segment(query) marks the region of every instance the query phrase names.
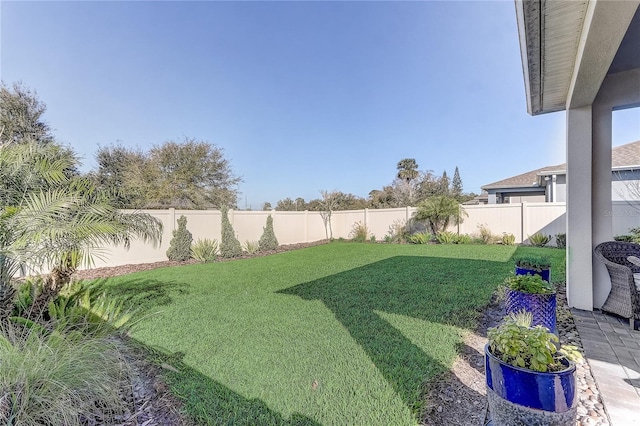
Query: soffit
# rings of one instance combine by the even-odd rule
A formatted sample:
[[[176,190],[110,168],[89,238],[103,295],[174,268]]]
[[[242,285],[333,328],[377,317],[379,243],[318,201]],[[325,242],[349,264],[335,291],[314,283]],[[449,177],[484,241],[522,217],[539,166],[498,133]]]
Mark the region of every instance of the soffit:
[[[515,0],[528,111],[533,115],[589,105],[593,102],[604,79],[612,64],[625,69],[634,66],[638,61],[637,38],[631,34],[627,43],[621,45],[625,50],[617,51],[638,8],[639,0],[619,1],[587,0]]]

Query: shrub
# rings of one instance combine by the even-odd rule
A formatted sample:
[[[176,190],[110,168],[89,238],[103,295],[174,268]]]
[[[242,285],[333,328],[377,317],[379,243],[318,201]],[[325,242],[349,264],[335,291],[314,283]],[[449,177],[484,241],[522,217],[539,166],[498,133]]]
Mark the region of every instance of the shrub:
[[[514,245],[515,243],[515,236],[512,234],[511,233],[507,234],[508,233],[503,233],[501,241],[503,245]]]
[[[72,426],[88,424],[118,424],[128,408],[120,395],[130,384],[127,364],[114,340],[108,337],[98,337],[78,331],[63,333],[56,330],[47,333],[43,327],[26,327],[8,322],[3,327],[0,337],[0,358],[2,362],[2,373],[0,377],[0,388],[3,394],[0,415],[4,420],[3,424],[22,425],[67,425]]]
[[[448,231],[441,231],[436,234],[436,240],[441,244],[452,244],[456,242],[457,240],[457,236],[455,233]]]
[[[192,257],[196,260],[201,263],[205,263],[214,262],[218,253],[218,240],[213,239],[204,238],[206,239],[199,239],[193,243],[192,248]]]
[[[471,236],[467,234],[460,234],[456,236],[456,240],[453,242],[456,244],[472,244],[473,242],[473,240]]]
[[[428,244],[431,240],[432,237],[430,233],[426,232],[419,232],[421,233],[416,233],[411,235],[408,237],[408,241],[413,244]]]
[[[624,242],[631,242],[640,243],[640,228],[632,228],[629,230],[629,234],[623,235],[619,235],[614,237],[614,240]]]
[[[390,235],[388,234],[383,237],[383,242],[389,244],[393,242],[393,237]]]
[[[224,205],[221,209],[221,232],[220,253],[223,258],[230,258],[240,256],[242,253],[242,247],[239,241],[235,236],[235,232],[228,218],[228,208]]]
[[[479,227],[480,239],[481,239],[483,244],[491,244],[494,242],[495,238],[487,226],[483,224],[478,226]]]
[[[259,248],[259,244],[258,241],[256,241],[246,240],[243,246],[243,250],[249,254],[253,254],[257,253]]]
[[[273,250],[278,249],[279,245],[277,238],[276,238],[273,226],[273,219],[271,215],[268,215],[265,228],[263,228],[263,233],[259,240],[258,245],[258,250],[262,251]]]
[[[56,298],[48,304],[47,313],[50,320],[58,331],[81,330],[94,336],[108,336],[117,331],[126,332],[130,327],[135,311],[125,305],[125,301],[107,296],[101,287],[99,282],[88,283],[83,281],[79,281],[71,284],[63,289]]]
[[[366,242],[369,238],[369,231],[366,225],[359,221],[354,223],[350,232],[349,237],[352,241],[357,242]]]
[[[398,243],[406,243],[409,235],[409,233],[407,228],[407,224],[405,220],[397,219],[389,226],[389,230],[387,235],[389,236],[389,242]],[[385,239],[386,242],[386,236]]]
[[[184,261],[189,259],[191,255],[192,234],[186,229],[187,220],[183,214],[177,221],[179,227],[172,232],[173,237],[170,242],[170,246],[166,253],[167,257],[170,261]]]
[[[370,242],[375,243],[376,241],[376,236],[372,234],[370,237]]]
[[[566,233],[559,233],[555,235],[556,243],[557,248],[563,249],[566,248]]]
[[[549,243],[551,239],[550,235],[541,234],[543,233],[539,232],[529,237],[530,244],[536,247],[543,247]]]

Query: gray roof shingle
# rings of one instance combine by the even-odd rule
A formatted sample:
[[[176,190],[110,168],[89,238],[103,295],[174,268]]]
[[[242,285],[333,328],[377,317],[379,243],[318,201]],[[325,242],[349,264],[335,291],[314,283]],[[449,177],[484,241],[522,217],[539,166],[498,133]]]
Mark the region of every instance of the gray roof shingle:
[[[566,173],[566,163],[555,166],[549,166],[534,170],[482,186],[481,189],[486,190],[490,189],[513,188],[532,187],[537,186],[538,176],[543,175],[548,171],[557,174],[562,174]],[[612,148],[612,168],[618,169],[629,168],[640,168],[640,140],[628,144]]]

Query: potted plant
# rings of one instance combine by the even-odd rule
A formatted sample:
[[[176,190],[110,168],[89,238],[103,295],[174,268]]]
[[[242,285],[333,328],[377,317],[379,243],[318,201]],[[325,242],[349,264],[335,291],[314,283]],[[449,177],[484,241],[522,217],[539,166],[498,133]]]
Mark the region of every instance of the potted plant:
[[[574,346],[558,346],[558,337],[543,326],[531,326],[531,315],[527,313],[507,316],[502,324],[487,331],[488,343],[485,347],[485,370],[487,394],[491,418],[494,426],[508,426],[542,424],[547,425],[575,425],[577,406],[576,370],[575,362],[582,357]]]
[[[513,314],[523,311],[530,312],[533,318],[533,325],[541,325],[547,328],[553,332],[556,332],[556,293],[554,287],[547,281],[543,280],[540,275],[529,275],[510,275],[504,280],[505,294],[505,306],[507,314]]]
[[[550,282],[550,276],[551,262],[548,256],[532,255],[523,255],[515,258],[515,275],[525,275],[529,274],[534,275],[540,275],[545,281]]]

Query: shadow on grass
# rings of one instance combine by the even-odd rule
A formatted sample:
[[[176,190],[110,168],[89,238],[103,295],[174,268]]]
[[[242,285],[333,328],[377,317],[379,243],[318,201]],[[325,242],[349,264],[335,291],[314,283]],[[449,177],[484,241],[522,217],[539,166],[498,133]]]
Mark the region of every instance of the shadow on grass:
[[[298,296],[307,300],[321,300],[344,326],[355,340],[366,352],[373,363],[410,409],[418,416],[421,410],[425,382],[447,371],[450,367],[428,355],[401,332],[380,316],[379,312],[405,316],[429,322],[465,328],[475,328],[479,314],[488,303],[499,282],[495,277],[503,277],[508,274],[510,266],[503,262],[463,259],[398,256],[282,290],[278,293]],[[436,328],[433,335],[428,337],[436,348],[440,337]]]
[[[108,279],[102,279],[95,282],[95,284],[100,286],[110,298],[123,301],[128,306],[132,306],[141,313],[145,313],[152,309],[157,307],[171,305],[173,296],[187,294],[188,284],[171,281],[161,281],[153,279],[131,279],[124,281],[118,281],[113,283]]]
[[[288,419],[284,418],[281,414],[270,409],[265,402],[257,398],[251,399],[246,398],[184,363],[184,353],[180,352],[170,354],[163,350],[151,349],[136,340],[135,345],[146,351],[153,363],[170,365],[175,371],[167,369],[163,375],[173,394],[182,400],[184,409],[197,425],[235,425],[258,426],[322,426],[321,424],[303,415],[295,413]]]

